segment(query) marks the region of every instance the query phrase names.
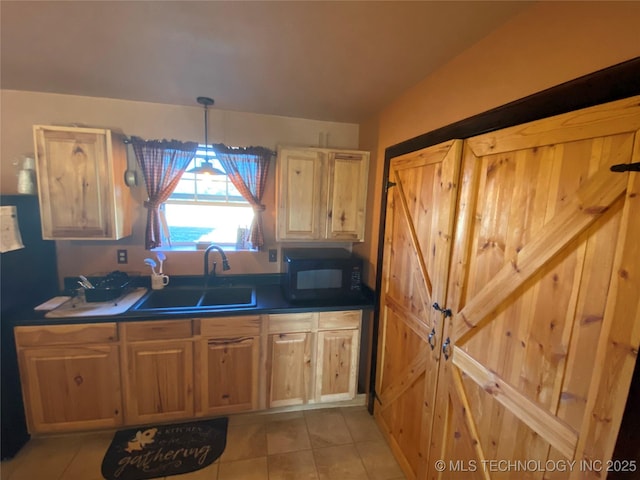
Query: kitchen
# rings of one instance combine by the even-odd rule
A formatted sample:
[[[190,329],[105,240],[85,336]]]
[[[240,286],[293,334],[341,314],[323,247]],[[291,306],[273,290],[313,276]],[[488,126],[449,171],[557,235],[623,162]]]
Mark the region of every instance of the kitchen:
[[[385,149],[405,140],[560,83],[637,56],[637,36],[634,20],[637,16],[637,6],[617,4],[604,6],[598,3],[581,6],[583,17],[575,18],[569,6],[540,4],[531,6],[442,68],[437,75],[430,75],[418,86],[399,96],[377,115],[356,124],[275,118],[225,111],[211,111],[213,141],[221,141],[229,145],[253,144],[274,147],[274,139],[283,144],[318,145],[318,131],[328,137],[332,147],[363,149],[371,152],[365,241],[353,247],[366,258],[365,276],[367,285],[374,286],[378,244],[378,229]],[[22,91],[17,89],[2,91],[3,126],[2,163],[2,193],[15,193],[15,177],[11,163],[19,155],[32,150],[32,125],[43,123],[77,123],[116,126],[127,133],[149,138],[165,136],[195,141],[201,137],[201,115],[197,107],[179,107],[160,104]],[[59,276],[110,271],[119,267],[116,261],[117,250],[125,248],[129,254],[129,264],[140,270],[148,253],[143,249],[144,213],[143,208],[135,208],[134,235],[120,241],[95,243],[62,240],[57,247]],[[275,197],[273,180],[267,183],[265,221],[271,243],[266,250],[257,254],[235,253],[230,259],[235,273],[275,273],[278,265],[268,261],[268,248],[276,247],[274,209],[267,202]],[[173,275],[193,274],[202,270],[202,252],[169,252],[166,268]],[[591,18],[598,18],[599,34],[617,47],[603,50],[595,35],[585,28]],[[539,75],[531,76],[530,69],[517,68],[522,62],[521,52],[506,39],[517,38],[528,52],[527,59]],[[470,68],[477,71],[473,86],[463,83],[460,73]],[[143,190],[137,187],[132,189],[138,206],[145,200]],[[590,55],[576,58],[574,49],[579,47]],[[555,32],[555,37],[540,38],[539,31]],[[492,60],[496,56],[504,61],[497,67]],[[449,84],[461,85],[454,93]],[[498,79],[510,78],[506,85]],[[549,26],[550,18],[557,22]]]

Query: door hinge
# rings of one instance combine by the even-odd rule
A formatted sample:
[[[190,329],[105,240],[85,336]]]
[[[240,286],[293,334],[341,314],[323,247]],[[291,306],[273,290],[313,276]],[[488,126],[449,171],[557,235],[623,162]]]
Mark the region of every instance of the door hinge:
[[[636,163],[612,165],[609,169],[613,172],[619,172],[636,171],[640,172],[640,162],[636,162]]]
[[[396,186],[396,183],[391,181],[387,180],[385,187],[385,191],[387,191],[392,187]]]

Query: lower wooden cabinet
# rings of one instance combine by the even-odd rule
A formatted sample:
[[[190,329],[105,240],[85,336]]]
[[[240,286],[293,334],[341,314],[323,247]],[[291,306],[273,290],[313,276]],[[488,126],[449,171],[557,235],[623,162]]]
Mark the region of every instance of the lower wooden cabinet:
[[[217,415],[258,409],[260,345],[261,320],[259,316],[245,316],[243,317],[223,317],[200,320],[200,338],[195,370],[199,376],[199,392],[197,396],[197,413],[204,415]]]
[[[330,402],[355,399],[357,391],[357,382],[360,334],[362,311],[348,311],[322,312],[318,313],[318,329],[315,383],[315,402]]]
[[[135,322],[122,324],[121,328],[125,351],[123,378],[125,405],[125,419],[127,424],[146,423],[188,418],[194,416],[193,371],[193,347],[191,320]]]
[[[357,367],[359,351],[359,330],[351,329],[347,330],[341,330],[319,331],[317,345],[316,385],[315,389],[317,402],[327,402],[349,400],[355,398],[357,385]]]
[[[269,336],[270,363],[269,370],[269,407],[278,407],[306,404],[310,396],[311,333],[285,333],[273,334]]]
[[[159,320],[113,323],[15,327],[15,333],[19,364],[29,430],[32,434],[75,431],[162,422],[272,408],[351,400],[356,397],[361,311],[313,312],[262,316],[256,315],[199,319]]]
[[[120,362],[115,323],[94,325],[51,326],[43,327],[17,327],[15,331],[28,426],[31,433],[46,433],[114,427],[123,424],[123,413],[120,384]]]
[[[350,400],[356,397],[360,333],[361,311],[338,311],[329,312],[269,315],[269,361],[268,365],[269,391],[269,407],[275,407]]]

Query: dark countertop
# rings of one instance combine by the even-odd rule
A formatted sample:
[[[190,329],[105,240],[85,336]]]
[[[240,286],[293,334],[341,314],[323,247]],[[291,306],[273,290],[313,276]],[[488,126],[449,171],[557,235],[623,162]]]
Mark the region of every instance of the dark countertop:
[[[261,314],[286,313],[296,313],[312,311],[363,310],[373,309],[375,305],[375,293],[364,285],[361,298],[305,301],[292,303],[286,300],[282,292],[279,274],[264,274],[262,275],[229,275],[217,277],[210,287],[227,286],[253,286],[256,291],[256,305],[251,307],[221,307],[190,309],[167,309],[152,311],[136,311],[134,306],[124,313],[116,315],[50,318],[45,317],[45,312],[30,310],[20,312],[12,317],[12,325],[44,325],[138,321],[172,319],[183,319]],[[172,276],[170,283],[165,289],[199,287],[203,284],[202,276]],[[144,286],[149,289],[143,298],[135,304],[141,303],[150,294],[150,277],[136,277],[132,284],[137,287]],[[65,284],[70,290],[60,294],[73,295],[77,278],[65,279]]]

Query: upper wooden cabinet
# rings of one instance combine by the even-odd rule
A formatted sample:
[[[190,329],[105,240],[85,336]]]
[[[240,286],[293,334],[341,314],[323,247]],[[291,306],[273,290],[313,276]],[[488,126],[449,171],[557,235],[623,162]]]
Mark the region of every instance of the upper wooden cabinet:
[[[369,160],[369,153],[362,151],[307,148],[280,147],[278,151],[277,170],[278,185],[277,190],[278,205],[277,222],[277,240],[282,241],[337,241],[358,242],[364,240],[364,230]]]
[[[34,138],[43,238],[57,240],[61,239],[112,240],[131,235],[130,205],[130,192],[124,181],[124,174],[127,167],[126,149],[121,137],[109,130],[88,128],[45,126],[35,125]]]

